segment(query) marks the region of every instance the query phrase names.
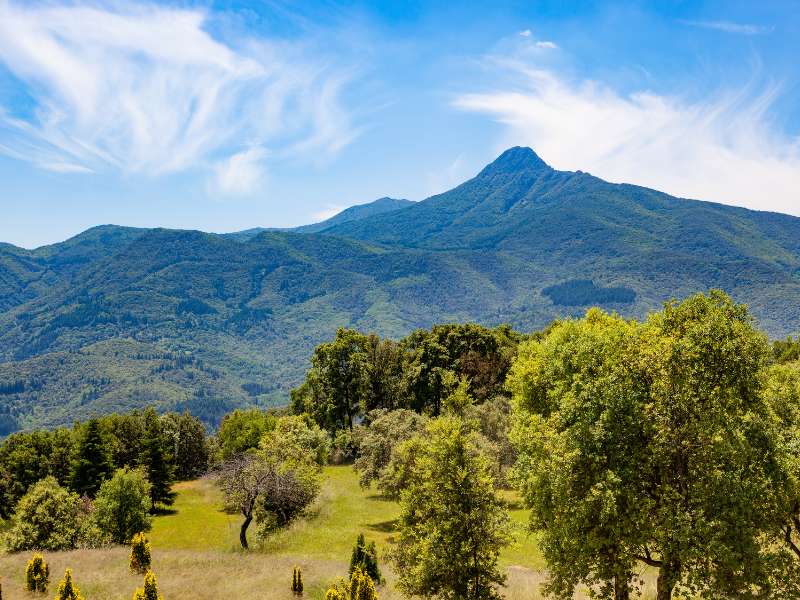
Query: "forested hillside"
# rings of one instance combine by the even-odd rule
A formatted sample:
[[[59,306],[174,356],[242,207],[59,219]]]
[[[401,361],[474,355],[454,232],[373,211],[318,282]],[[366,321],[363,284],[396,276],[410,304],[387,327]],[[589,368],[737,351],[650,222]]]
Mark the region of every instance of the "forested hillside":
[[[311,350],[341,327],[352,327],[397,339],[436,322],[471,321],[491,326],[506,322],[525,332],[543,328],[556,317],[579,314],[593,304],[638,318],[670,298],[718,287],[750,306],[759,326],[775,338],[800,332],[800,218],[681,199],[636,186],[610,184],[588,174],[552,170],[531,149],[512,148],[470,181],[448,192],[417,203],[384,199],[319,225],[295,231],[253,231],[230,235],[159,229],[148,230],[109,226],[94,228],[60,244],[32,250],[0,245],[0,434],[41,424],[54,425],[108,410],[156,404],[161,410],[189,408],[211,424],[234,406],[286,404],[289,389],[301,381]]]

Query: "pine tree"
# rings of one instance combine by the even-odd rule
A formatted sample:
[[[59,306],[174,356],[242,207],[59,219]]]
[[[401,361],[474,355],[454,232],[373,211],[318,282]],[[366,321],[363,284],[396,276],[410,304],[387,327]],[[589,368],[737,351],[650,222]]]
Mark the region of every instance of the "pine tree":
[[[136,590],[133,596],[133,600],[163,600],[163,597],[159,595],[158,591],[156,578],[152,571],[148,571],[145,576],[144,581],[144,587]]]
[[[80,591],[74,584],[72,578],[72,573],[71,569],[66,569],[64,579],[60,582],[55,600],[84,600],[80,593]]]
[[[297,567],[294,567],[293,570],[292,586],[291,589],[293,593],[297,593],[298,586]]]
[[[365,539],[364,534],[360,533],[352,552],[349,571],[349,575],[352,576],[357,567],[361,569],[375,582],[380,583],[382,579],[377,560],[377,551],[374,541],[367,545]]]
[[[85,429],[77,447],[76,454],[72,464],[71,481],[70,485],[73,490],[82,495],[94,497],[103,481],[110,476],[113,470],[109,451],[102,434],[101,423],[99,419],[91,419],[85,424]]]
[[[146,471],[147,477],[151,485],[151,498],[154,511],[157,504],[170,505],[174,502],[175,495],[171,490],[171,486],[174,480],[174,470],[168,456],[168,445],[164,437],[159,419],[154,409],[150,408],[144,412],[145,428],[145,438],[142,445],[144,451],[140,461]]]
[[[302,595],[303,591],[302,573],[300,567],[296,567],[293,569],[293,573],[292,592],[296,595]]]
[[[151,568],[151,547],[149,541],[143,533],[138,533],[133,538],[131,546],[130,560],[129,563],[131,572],[142,574],[146,573]]]
[[[49,568],[42,554],[35,554],[27,564],[26,571],[26,590],[35,593],[46,593],[49,582]]]

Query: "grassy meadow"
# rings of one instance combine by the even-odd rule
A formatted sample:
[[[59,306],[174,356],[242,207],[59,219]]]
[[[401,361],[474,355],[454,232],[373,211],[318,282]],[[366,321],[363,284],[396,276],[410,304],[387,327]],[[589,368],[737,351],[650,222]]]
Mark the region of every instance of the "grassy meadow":
[[[239,600],[294,599],[290,590],[292,566],[302,567],[307,599],[321,599],[330,582],[347,573],[351,549],[359,532],[376,541],[381,558],[380,564],[387,582],[379,591],[382,600],[399,600],[403,596],[394,589],[395,578],[383,556],[390,546],[399,508],[396,503],[383,499],[373,491],[360,489],[356,475],[350,466],[327,467],[322,493],[307,516],[259,544],[252,526],[249,537],[253,550],[244,553],[238,546],[240,516],[223,512],[220,492],[210,479],[201,479],[176,485],[178,495],[172,513],[156,517],[150,536],[153,548],[153,568],[165,600],[209,600],[225,597]],[[66,567],[72,568],[76,583],[87,600],[130,600],[135,588],[141,585],[141,577],[128,572],[128,548],[116,547],[100,550],[84,550],[45,554],[51,570],[51,593],[55,588]],[[502,554],[501,560],[508,573],[508,584],[504,596],[510,600],[535,600],[541,598],[539,587],[544,577],[544,565],[534,539],[523,531],[527,513],[518,506],[512,494],[507,494],[516,528],[516,543]],[[30,599],[23,589],[24,569],[30,553],[12,555],[0,554],[0,575],[3,585],[3,600]]]

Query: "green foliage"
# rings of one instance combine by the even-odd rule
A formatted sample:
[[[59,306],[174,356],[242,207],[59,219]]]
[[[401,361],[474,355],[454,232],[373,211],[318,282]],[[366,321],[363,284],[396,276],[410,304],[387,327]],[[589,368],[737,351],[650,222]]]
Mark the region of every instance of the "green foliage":
[[[571,280],[542,289],[542,293],[550,298],[555,305],[570,306],[584,306],[618,304],[626,304],[634,302],[637,294],[629,288],[623,287],[607,287],[599,286],[590,280]]]
[[[364,430],[359,447],[359,455],[354,464],[355,469],[360,473],[360,485],[367,487],[376,482],[380,490],[387,496],[399,497],[398,485],[393,485],[394,478],[389,470],[393,455],[402,443],[423,432],[427,418],[407,409],[399,409],[390,412],[379,410],[369,413],[369,424]]]
[[[18,503],[5,541],[7,549],[12,552],[35,549],[40,550],[67,550],[90,544],[97,536],[97,532],[93,531],[87,509],[79,496],[62,488],[53,477],[48,476],[33,485]]]
[[[112,468],[108,442],[104,438],[100,421],[92,418],[81,428],[82,432],[76,447],[75,456],[72,467],[70,487],[80,494],[94,497],[100,487],[103,480],[110,476]]]
[[[779,523],[790,523],[786,483],[797,479],[791,470],[787,429],[775,418],[776,401],[764,392],[764,374],[769,355],[765,338],[754,329],[747,309],[718,291],[669,304],[641,325],[591,309],[583,320],[561,322],[542,339],[523,345],[508,381],[516,402],[514,438],[521,455],[515,473],[527,504],[532,508],[531,527],[542,535],[542,549],[551,569],[550,591],[561,597],[570,597],[580,582],[626,598],[638,560],[658,569],[658,600],[671,598],[673,593],[714,597],[749,597],[749,593],[769,597],[789,587],[797,572],[788,567]]]
[[[151,487],[146,477],[141,469],[132,470],[124,468],[116,471],[113,476],[102,484],[94,503],[94,520],[100,531],[114,543],[127,544],[136,533],[149,530],[151,525],[149,513],[152,508]]]
[[[488,461],[480,452],[475,432],[459,417],[446,416],[433,420],[428,426],[428,441],[421,449],[413,468],[416,474],[401,498],[401,515],[396,548],[392,556],[399,576],[399,588],[407,594],[451,600],[469,598],[499,599],[497,588],[506,580],[498,565],[498,557],[501,549],[510,543],[510,524],[506,510],[496,495]]]
[[[46,593],[49,583],[49,568],[42,554],[36,553],[27,564],[25,576],[26,586],[26,590],[33,593]]]
[[[350,562],[349,573],[351,577],[358,568],[369,577],[373,581],[379,583],[382,581],[381,573],[378,565],[377,552],[374,541],[367,544],[362,532],[358,537],[352,552]]]
[[[164,437],[170,446],[169,456],[175,467],[175,477],[179,480],[189,480],[197,477],[205,473],[209,466],[211,449],[205,426],[197,417],[191,415],[187,410],[182,413],[167,413],[161,417],[161,425]]]
[[[151,566],[151,546],[149,541],[145,536],[143,532],[139,532],[134,535],[131,542],[131,550],[129,558],[129,568],[131,572],[136,573],[143,574],[149,571]]]
[[[144,576],[144,587],[136,590],[133,596],[133,600],[164,600],[158,591],[157,582],[155,575],[149,569]]]
[[[13,509],[32,484],[48,476],[54,476],[61,485],[67,485],[73,449],[73,439],[71,430],[57,429],[53,431],[36,431],[12,434],[0,446],[0,518],[9,519]]]
[[[238,409],[224,416],[216,436],[222,460],[227,460],[246,451],[257,447],[263,435],[274,428],[276,420],[274,416],[258,409],[242,410]]]
[[[363,571],[358,567],[351,573],[349,581],[340,581],[329,589],[326,594],[326,600],[378,600],[378,597],[373,580]]]
[[[142,454],[140,460],[150,486],[151,507],[154,510],[158,504],[171,505],[174,501],[174,494],[171,489],[174,478],[174,468],[169,451],[170,446],[158,416],[153,408],[149,408],[144,412],[145,430],[145,437],[142,444]]]
[[[782,364],[800,360],[800,337],[796,338],[788,337],[783,340],[777,340],[773,343],[772,348],[774,360],[778,363]]]
[[[64,577],[59,584],[55,600],[83,600],[83,596],[81,595],[80,591],[74,583],[72,577],[72,569],[66,569]]]

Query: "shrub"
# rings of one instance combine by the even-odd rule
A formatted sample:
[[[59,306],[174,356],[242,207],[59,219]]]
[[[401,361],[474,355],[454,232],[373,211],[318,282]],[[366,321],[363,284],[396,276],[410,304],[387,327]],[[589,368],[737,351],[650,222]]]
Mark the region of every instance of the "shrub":
[[[128,543],[136,533],[149,530],[151,525],[149,514],[152,507],[150,496],[150,485],[142,470],[124,468],[116,471],[110,480],[103,481],[95,501],[95,522],[102,533],[115,543],[122,544]]]
[[[47,477],[32,486],[18,503],[6,541],[6,549],[12,552],[35,549],[52,551],[73,549],[85,545],[95,537],[89,517],[90,506],[85,505],[79,496],[62,488],[54,477]]]
[[[59,584],[58,591],[55,600],[83,600],[79,589],[74,584],[72,578],[72,573],[71,569],[66,569],[64,579]]]
[[[140,532],[134,535],[132,540],[130,557],[129,561],[129,565],[131,572],[142,574],[146,573],[151,568],[151,546],[144,534]]]
[[[377,592],[373,581],[361,568],[356,568],[353,572],[349,581],[342,580],[327,591],[326,596],[326,600],[378,600]]]
[[[377,552],[374,541],[366,545],[364,534],[360,533],[352,552],[350,564],[349,573],[352,576],[356,569],[360,569],[370,577],[375,582],[380,583],[382,579],[377,560]]]
[[[152,571],[147,571],[144,580],[144,587],[136,590],[133,596],[133,600],[163,600],[162,596],[159,595],[158,591],[156,578]]]
[[[49,582],[49,568],[42,554],[34,554],[28,563],[26,569],[26,590],[30,592],[39,593],[46,593]]]
[[[303,595],[303,588],[302,573],[300,567],[294,567],[293,571],[292,592],[297,595]]]

